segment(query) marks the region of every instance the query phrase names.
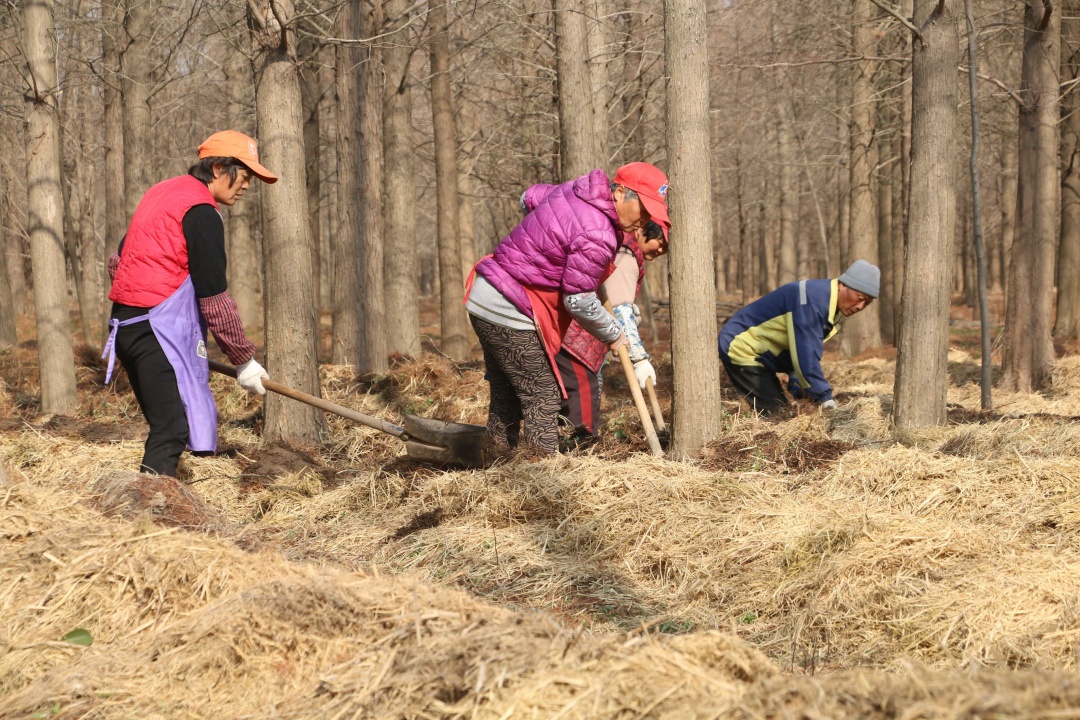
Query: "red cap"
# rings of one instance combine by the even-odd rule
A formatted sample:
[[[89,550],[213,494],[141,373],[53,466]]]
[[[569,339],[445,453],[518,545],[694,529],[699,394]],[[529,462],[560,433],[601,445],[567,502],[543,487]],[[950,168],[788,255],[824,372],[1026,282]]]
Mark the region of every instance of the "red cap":
[[[257,176],[266,183],[271,184],[277,181],[278,177],[259,163],[256,141],[250,137],[237,131],[225,130],[213,134],[198,147],[198,155],[200,159],[208,157],[231,157],[241,161]]]
[[[644,162],[633,162],[622,166],[617,171],[613,180],[617,184],[635,191],[639,196],[641,201],[651,218],[666,228],[671,227],[666,204],[666,195],[669,189],[667,176],[655,166]]]

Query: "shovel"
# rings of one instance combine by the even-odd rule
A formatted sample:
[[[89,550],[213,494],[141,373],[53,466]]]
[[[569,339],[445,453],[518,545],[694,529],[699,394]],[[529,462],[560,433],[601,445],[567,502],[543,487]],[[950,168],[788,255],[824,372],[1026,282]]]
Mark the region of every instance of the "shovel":
[[[412,459],[439,465],[451,465],[469,468],[479,468],[485,465],[487,431],[483,426],[443,421],[406,415],[402,427],[382,419],[364,414],[349,408],[263,378],[262,383],[265,389],[348,419],[393,436],[405,443],[407,454]],[[210,360],[209,367],[215,372],[235,378],[237,374],[235,367]]]

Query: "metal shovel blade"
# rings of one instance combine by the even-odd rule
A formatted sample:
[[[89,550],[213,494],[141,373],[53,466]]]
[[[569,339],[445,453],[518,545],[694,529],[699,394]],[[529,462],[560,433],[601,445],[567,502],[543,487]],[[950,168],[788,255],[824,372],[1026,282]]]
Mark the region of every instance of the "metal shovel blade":
[[[469,468],[479,468],[485,466],[487,439],[486,427],[476,425],[444,421],[413,416],[404,416],[403,426],[407,436],[406,443],[407,452],[410,458],[441,465],[454,465]]]

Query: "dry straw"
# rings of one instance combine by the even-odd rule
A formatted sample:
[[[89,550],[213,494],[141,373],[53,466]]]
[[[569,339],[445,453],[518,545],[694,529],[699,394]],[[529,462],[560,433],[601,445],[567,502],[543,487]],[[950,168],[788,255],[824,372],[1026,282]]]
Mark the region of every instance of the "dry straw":
[[[1066,671],[1075,671],[1080,587],[1077,426],[1079,362],[1061,361],[1052,390],[1041,397],[999,393],[1000,414],[980,416],[968,358],[954,350],[949,395],[953,425],[897,442],[888,424],[893,363],[883,360],[828,363],[843,408],[827,418],[810,407],[779,423],[755,419],[726,402],[726,436],[694,464],[648,458],[615,384],[605,402],[606,417],[631,435],[556,458],[509,457],[486,470],[449,472],[417,467],[402,458],[398,441],[335,419],[326,446],[278,454],[260,446],[258,404],[228,381],[214,380],[223,413],[221,456],[185,459],[185,487],[131,482],[141,449],[138,439],[114,441],[20,409],[20,422],[0,432],[0,458],[16,478],[0,504],[0,531],[9,550],[0,557],[0,717],[60,710],[74,717],[600,717],[907,717],[1066,716],[1080,704]],[[360,381],[346,368],[323,368],[324,393],[338,402],[393,419],[407,412],[477,423],[485,413],[480,370],[428,356],[372,383]],[[81,421],[123,427],[129,415],[108,416],[112,400],[91,389]],[[90,630],[96,642],[88,649],[57,641],[76,626]],[[27,392],[19,383],[5,391],[4,402]]]

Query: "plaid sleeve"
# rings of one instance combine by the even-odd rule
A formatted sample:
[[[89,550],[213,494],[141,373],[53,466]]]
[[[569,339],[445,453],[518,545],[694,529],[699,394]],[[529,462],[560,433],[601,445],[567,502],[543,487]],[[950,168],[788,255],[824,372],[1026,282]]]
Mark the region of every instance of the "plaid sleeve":
[[[235,301],[227,291],[210,297],[202,298],[198,300],[201,313],[220,348],[234,365],[239,365],[251,359],[255,352],[255,345],[246,337]]]
[[[120,261],[120,255],[114,252],[108,261],[107,268],[109,274],[110,280],[114,280]]]

